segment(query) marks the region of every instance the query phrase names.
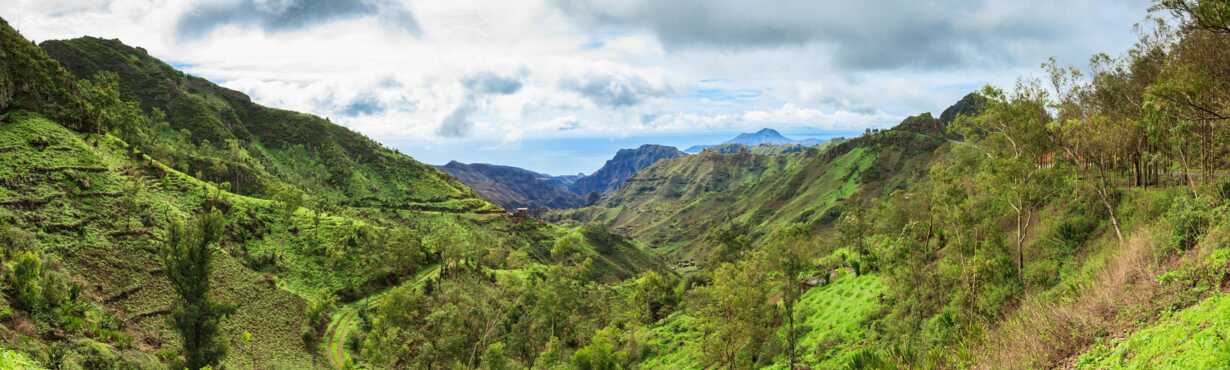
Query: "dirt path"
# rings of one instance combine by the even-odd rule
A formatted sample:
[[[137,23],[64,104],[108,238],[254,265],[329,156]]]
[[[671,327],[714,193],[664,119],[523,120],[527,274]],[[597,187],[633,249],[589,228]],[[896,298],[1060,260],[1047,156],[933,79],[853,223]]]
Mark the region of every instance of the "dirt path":
[[[359,312],[370,304],[377,301],[388,292],[396,288],[394,287],[341,307],[334,312],[329,325],[324,335],[324,344],[325,356],[330,367],[336,369],[345,369],[353,365],[352,359],[346,347],[347,342],[351,334],[357,329],[359,322]],[[416,277],[402,284],[408,283],[418,286],[432,276],[439,275],[439,265],[433,265],[419,273]]]

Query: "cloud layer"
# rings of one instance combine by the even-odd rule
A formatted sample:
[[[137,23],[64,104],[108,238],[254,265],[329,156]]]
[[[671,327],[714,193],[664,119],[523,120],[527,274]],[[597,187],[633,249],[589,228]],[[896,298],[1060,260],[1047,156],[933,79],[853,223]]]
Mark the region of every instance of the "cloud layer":
[[[387,143],[399,143],[405,153],[471,160],[483,153],[506,153],[486,161],[514,164],[525,159],[506,154],[526,141],[691,135],[773,128],[810,131],[859,131],[867,127],[888,127],[906,116],[925,111],[938,112],[967,93],[989,83],[1007,87],[1020,76],[1038,73],[1038,63],[1053,55],[1063,63],[1082,65],[1093,52],[1123,53],[1135,39],[1131,26],[1144,16],[1149,0],[1039,0],[1023,3],[989,0],[885,1],[623,0],[414,1],[399,0],[15,0],[0,9],[0,15],[35,41],[88,35],[121,39],[185,70],[246,94],[262,104],[321,115]],[[558,172],[589,172],[590,164]]]
[[[267,32],[275,32],[301,29],[336,20],[359,17],[377,17],[394,27],[415,34],[420,32],[417,21],[407,9],[396,3],[388,3],[375,0],[222,0],[196,3],[180,16],[176,28],[176,35],[182,38],[200,38],[217,28],[229,25],[246,26],[255,26]]]
[[[1105,32],[1104,25],[1123,25],[1122,19],[1142,16],[1139,6],[1122,6],[1130,2],[1045,0],[1022,3],[987,0],[955,0],[921,1],[902,0],[833,2],[808,0],[758,1],[734,0],[555,0],[555,5],[587,26],[607,26],[648,29],[664,44],[677,48],[722,48],[726,49],[800,46],[813,43],[827,46],[836,65],[851,69],[881,69],[907,67],[929,69],[1012,63],[1016,57],[1033,57],[1039,49],[1059,52],[1087,41],[1087,33]]]

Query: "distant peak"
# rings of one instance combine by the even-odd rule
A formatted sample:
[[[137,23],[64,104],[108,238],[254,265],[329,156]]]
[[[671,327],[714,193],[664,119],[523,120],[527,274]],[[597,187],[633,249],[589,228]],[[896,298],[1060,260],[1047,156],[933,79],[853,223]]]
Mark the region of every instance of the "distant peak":
[[[763,128],[753,133],[743,133],[737,136],[739,138],[743,138],[747,139],[752,138],[767,138],[771,139],[784,138],[784,136],[777,131],[773,129],[769,128]]]
[[[637,148],[638,151],[656,150],[659,151],[678,151],[678,147],[656,144],[644,144]]]

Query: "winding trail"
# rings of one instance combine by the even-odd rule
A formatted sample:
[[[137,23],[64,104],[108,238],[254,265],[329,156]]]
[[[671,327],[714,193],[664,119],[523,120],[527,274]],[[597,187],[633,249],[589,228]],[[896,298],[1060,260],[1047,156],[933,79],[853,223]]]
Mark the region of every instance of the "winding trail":
[[[332,369],[346,369],[353,366],[352,357],[347,349],[346,344],[351,334],[359,327],[359,311],[367,308],[372,303],[377,301],[390,291],[409,284],[419,286],[429,278],[439,274],[439,264],[434,264],[418,273],[415,277],[397,286],[393,287],[338,308],[334,313],[324,335],[323,347],[328,364]]]

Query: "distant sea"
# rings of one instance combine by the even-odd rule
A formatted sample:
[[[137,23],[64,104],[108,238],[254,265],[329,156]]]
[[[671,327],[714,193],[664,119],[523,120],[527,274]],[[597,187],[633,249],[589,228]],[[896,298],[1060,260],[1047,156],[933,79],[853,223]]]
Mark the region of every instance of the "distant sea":
[[[719,131],[717,132],[666,134],[607,138],[597,137],[534,139],[524,139],[519,144],[486,146],[470,144],[460,145],[450,145],[446,143],[390,143],[395,148],[428,164],[441,165],[453,160],[466,163],[484,163],[513,166],[552,175],[571,175],[580,173],[589,174],[598,169],[620,149],[638,147],[644,144],[655,144],[673,146],[682,151],[694,145],[718,144],[737,136],[740,131]],[[855,137],[862,132],[804,131],[779,130],[783,135],[795,140],[812,139],[828,140],[837,137]]]

